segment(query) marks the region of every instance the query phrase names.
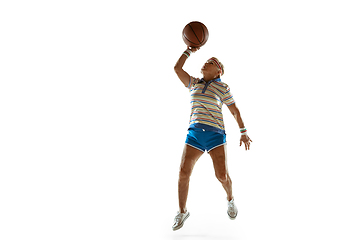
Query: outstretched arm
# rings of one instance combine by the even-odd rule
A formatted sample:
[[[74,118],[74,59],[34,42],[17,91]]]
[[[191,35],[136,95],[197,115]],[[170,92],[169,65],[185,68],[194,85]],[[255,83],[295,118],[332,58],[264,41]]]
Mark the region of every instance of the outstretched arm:
[[[236,103],[233,104],[228,106],[228,107],[230,111],[234,117],[238,124],[239,128],[245,128],[243,121],[241,117],[240,112],[236,105]],[[249,150],[250,148],[250,142],[252,142],[252,141],[247,134],[245,135],[241,135],[240,143],[240,147],[241,146],[243,142],[245,146],[245,150]]]
[[[239,128],[245,128],[244,124],[241,117],[240,112],[236,105],[236,103],[229,105],[228,107],[231,113],[234,117],[238,124]]]
[[[180,80],[181,80],[186,87],[189,85],[190,77],[190,75],[185,71],[183,69],[184,64],[188,57],[186,54],[182,54],[180,58],[178,60],[174,68],[175,71]],[[188,47],[188,51],[189,50],[193,53],[200,49],[201,48],[192,48]]]

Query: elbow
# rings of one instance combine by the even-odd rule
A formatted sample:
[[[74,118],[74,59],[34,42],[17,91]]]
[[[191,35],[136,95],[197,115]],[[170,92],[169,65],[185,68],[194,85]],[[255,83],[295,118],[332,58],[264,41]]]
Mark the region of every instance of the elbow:
[[[177,73],[182,69],[177,65],[174,66],[174,71]]]
[[[231,112],[233,116],[237,118],[240,117],[240,112],[237,107]]]

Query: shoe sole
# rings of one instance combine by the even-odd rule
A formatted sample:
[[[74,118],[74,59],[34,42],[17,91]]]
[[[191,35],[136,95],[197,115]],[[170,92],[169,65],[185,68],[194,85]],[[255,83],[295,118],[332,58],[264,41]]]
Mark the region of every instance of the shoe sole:
[[[174,228],[173,227],[173,231],[179,230],[179,229],[183,227],[185,220],[190,216],[190,212],[189,215],[188,213],[186,217],[185,217],[180,225]]]
[[[237,212],[236,215],[235,217],[231,217],[228,212],[228,215],[231,220],[235,220],[237,216]]]

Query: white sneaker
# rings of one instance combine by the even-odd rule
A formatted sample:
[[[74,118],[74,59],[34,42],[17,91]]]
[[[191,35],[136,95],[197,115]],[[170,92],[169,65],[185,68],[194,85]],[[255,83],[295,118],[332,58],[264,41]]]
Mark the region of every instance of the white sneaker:
[[[173,230],[173,231],[178,230],[182,227],[185,221],[189,216],[190,215],[188,211],[185,213],[180,213],[179,211],[174,220],[174,225],[172,226]]]
[[[227,210],[228,215],[231,220],[235,220],[236,216],[237,218],[238,211],[237,207],[236,207],[234,202],[234,198],[230,201],[228,201],[228,212]]]

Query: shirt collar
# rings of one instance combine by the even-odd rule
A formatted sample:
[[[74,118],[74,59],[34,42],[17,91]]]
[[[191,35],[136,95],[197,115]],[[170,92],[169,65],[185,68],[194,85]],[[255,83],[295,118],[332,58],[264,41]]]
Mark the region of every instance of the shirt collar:
[[[207,82],[207,84],[210,84],[212,82],[220,82],[221,80],[221,78],[217,78],[212,80],[211,80]],[[198,82],[202,82],[206,83],[204,80],[202,77],[201,80]]]
[[[204,81],[203,78],[198,82],[202,82],[205,83],[205,87],[203,88],[202,93],[205,93],[206,90],[209,85],[213,82],[218,82],[222,80],[219,78],[214,79],[207,82]]]

